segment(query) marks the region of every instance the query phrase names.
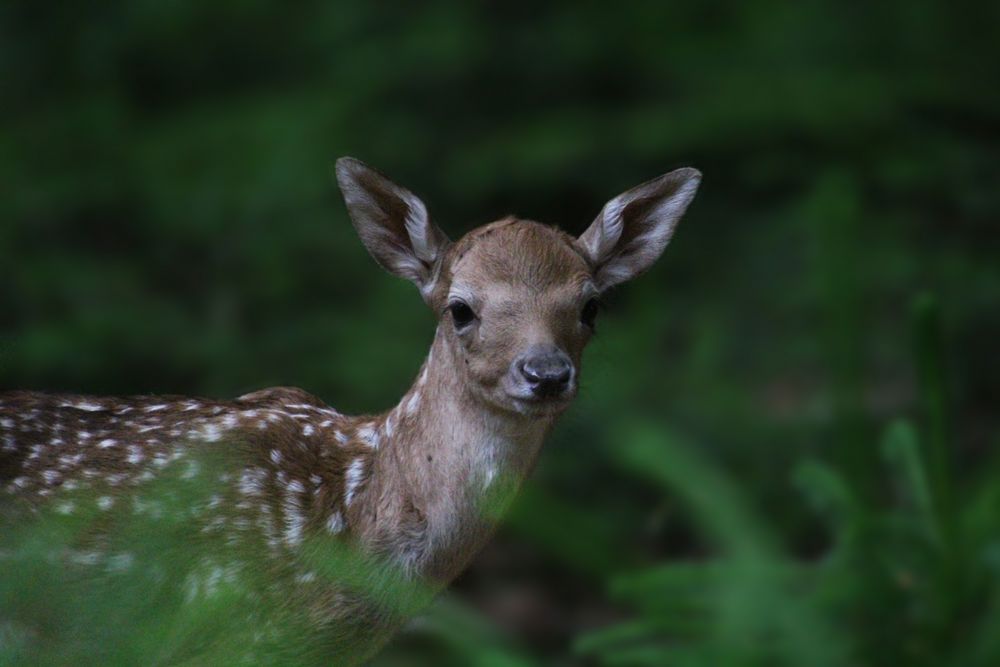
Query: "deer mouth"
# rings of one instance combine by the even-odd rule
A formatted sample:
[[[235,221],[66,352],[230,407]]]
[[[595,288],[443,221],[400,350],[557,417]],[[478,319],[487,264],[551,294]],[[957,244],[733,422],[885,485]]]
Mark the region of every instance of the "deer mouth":
[[[544,416],[560,412],[568,407],[576,395],[575,386],[556,394],[537,394],[529,392],[511,392],[507,394],[507,398],[518,413],[530,416]]]

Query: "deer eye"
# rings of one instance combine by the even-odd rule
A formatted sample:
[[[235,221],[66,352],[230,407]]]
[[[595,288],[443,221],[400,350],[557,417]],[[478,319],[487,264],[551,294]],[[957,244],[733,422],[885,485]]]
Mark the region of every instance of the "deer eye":
[[[449,304],[448,308],[451,314],[455,328],[460,331],[471,325],[476,318],[474,311],[466,303],[459,301],[455,301]]]
[[[580,318],[581,322],[587,327],[592,329],[594,328],[599,308],[598,302],[596,298],[592,298],[587,301],[582,310]]]

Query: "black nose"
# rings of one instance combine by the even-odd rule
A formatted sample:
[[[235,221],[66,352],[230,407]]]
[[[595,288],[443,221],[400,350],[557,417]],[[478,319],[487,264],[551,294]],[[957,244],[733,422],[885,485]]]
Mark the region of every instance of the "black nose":
[[[540,397],[549,397],[558,395],[564,392],[568,386],[572,376],[573,366],[566,354],[560,351],[548,351],[527,355],[520,364],[520,370],[523,376],[528,382],[534,394]]]

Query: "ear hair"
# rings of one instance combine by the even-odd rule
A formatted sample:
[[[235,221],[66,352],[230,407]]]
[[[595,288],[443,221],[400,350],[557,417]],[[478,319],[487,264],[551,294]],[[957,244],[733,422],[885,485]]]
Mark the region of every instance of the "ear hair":
[[[594,267],[596,287],[601,291],[632,278],[650,268],[666,247],[680,219],[695,195],[701,179],[701,173],[694,168],[681,168],[673,171],[631,189],[608,202],[588,229],[577,240]]]
[[[394,183],[382,174],[354,158],[342,157],[336,161],[336,177],[352,222],[362,242],[378,264],[391,273],[414,282],[427,300],[433,290],[439,264],[450,242],[445,234],[429,220],[426,208],[421,200],[410,191]]]

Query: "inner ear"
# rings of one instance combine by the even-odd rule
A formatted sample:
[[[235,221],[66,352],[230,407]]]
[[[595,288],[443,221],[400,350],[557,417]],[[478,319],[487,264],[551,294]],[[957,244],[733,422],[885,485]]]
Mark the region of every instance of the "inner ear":
[[[701,173],[691,167],[676,170],[640,185],[609,201],[588,229],[579,237],[578,242],[594,268],[595,283],[601,291],[632,278],[651,267],[662,253],[672,236],[676,226],[696,193],[701,177]]]

